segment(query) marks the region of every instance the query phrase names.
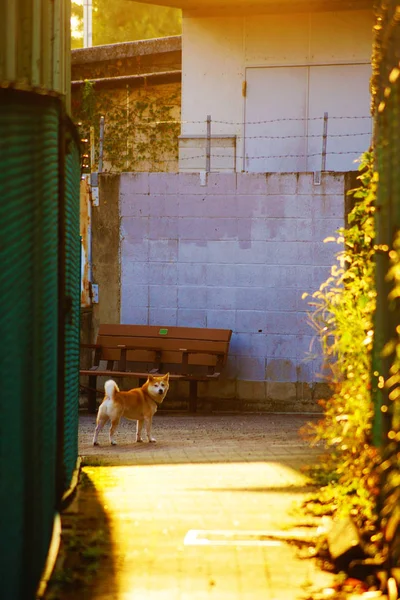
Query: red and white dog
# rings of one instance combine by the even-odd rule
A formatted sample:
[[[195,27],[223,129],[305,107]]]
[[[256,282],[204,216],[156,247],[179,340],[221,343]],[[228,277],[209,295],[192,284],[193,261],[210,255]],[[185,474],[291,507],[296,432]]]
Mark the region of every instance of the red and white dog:
[[[106,423],[110,420],[110,426],[109,437],[111,445],[117,445],[114,437],[120,421],[121,417],[137,421],[136,442],[143,442],[142,435],[143,425],[145,425],[149,442],[156,442],[155,438],[151,436],[152,419],[158,407],[163,401],[169,388],[169,373],[163,376],[149,376],[145,384],[139,388],[135,388],[125,392],[120,390],[115,381],[109,379],[105,384],[105,396],[103,401],[99,408],[93,440],[93,445],[98,445],[98,435]]]

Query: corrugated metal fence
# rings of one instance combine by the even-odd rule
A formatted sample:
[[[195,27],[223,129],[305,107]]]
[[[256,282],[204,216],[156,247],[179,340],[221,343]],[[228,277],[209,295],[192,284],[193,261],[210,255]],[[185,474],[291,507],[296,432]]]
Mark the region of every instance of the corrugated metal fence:
[[[80,160],[78,139],[59,98],[9,89],[0,89],[0,287],[1,291],[0,336],[2,348],[0,362],[1,408],[0,431],[0,512],[1,526],[0,597],[4,600],[29,600],[34,598],[45,564],[52,536],[55,516],[69,485],[77,463],[77,442],[79,346],[80,265],[79,210]]]
[[[393,282],[387,277],[391,259],[395,241],[400,229],[400,15],[398,2],[394,0],[376,2],[376,18],[373,60],[373,77],[372,81],[373,107],[375,118],[375,147],[376,167],[379,177],[376,211],[376,222],[378,250],[376,256],[377,294],[377,305],[374,348],[374,396],[376,403],[375,432],[375,442],[382,448],[383,460],[381,475],[381,494],[379,510],[382,530],[389,547],[389,559],[392,567],[400,567],[400,455],[399,451],[400,433],[399,408],[400,398],[395,399],[392,386],[383,385],[391,376],[391,367],[396,359],[394,354],[382,355],[383,348],[391,341],[399,340],[400,308],[399,301],[389,300],[389,294],[393,288]]]

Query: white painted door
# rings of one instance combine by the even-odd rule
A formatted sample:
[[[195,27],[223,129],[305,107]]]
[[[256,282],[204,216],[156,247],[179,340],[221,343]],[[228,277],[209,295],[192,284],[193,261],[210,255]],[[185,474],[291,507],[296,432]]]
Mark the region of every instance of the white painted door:
[[[331,171],[343,171],[356,170],[358,166],[357,160],[364,151],[368,149],[370,143],[372,127],[372,122],[369,114],[370,106],[369,82],[371,74],[371,65],[339,65],[337,66],[316,66],[310,67],[309,85],[309,114],[307,171],[321,170],[321,160],[323,121],[315,119],[323,117],[324,112],[328,112],[326,170]]]
[[[322,169],[323,125],[323,114],[328,112],[328,126],[326,170],[337,171],[357,170],[357,165],[354,161],[369,147],[372,123],[369,114],[369,81],[371,70],[370,65],[329,65],[323,66],[262,68],[247,68],[247,86],[245,140],[245,170],[252,172],[285,172],[318,171]]]
[[[307,67],[280,68],[248,68],[246,76],[247,88],[245,138],[245,170],[252,172],[294,172],[306,170],[306,123],[305,119],[307,107]]]

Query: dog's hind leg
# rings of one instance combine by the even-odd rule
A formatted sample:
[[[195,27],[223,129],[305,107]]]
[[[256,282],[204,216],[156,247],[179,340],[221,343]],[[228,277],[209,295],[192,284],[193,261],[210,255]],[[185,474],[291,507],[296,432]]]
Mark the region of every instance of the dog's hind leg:
[[[108,416],[99,414],[97,420],[96,426],[93,439],[93,444],[94,446],[99,445],[98,441],[98,436],[100,432],[108,420]]]
[[[142,436],[142,432],[144,423],[144,421],[142,418],[141,420],[137,420],[136,433],[136,442],[143,442]]]
[[[109,434],[110,444],[112,445],[116,445],[117,443],[114,438],[114,434],[116,431],[118,427],[120,420],[120,416],[117,417],[111,420]]]

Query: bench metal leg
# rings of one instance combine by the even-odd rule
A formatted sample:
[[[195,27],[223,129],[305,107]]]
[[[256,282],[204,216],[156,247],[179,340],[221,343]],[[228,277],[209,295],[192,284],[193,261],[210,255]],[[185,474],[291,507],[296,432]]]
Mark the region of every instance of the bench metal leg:
[[[96,390],[97,380],[97,376],[89,376],[89,381],[88,400],[88,409],[89,413],[94,414],[96,413],[97,406],[96,395],[97,397]]]
[[[197,381],[195,380],[190,380],[189,385],[190,385],[189,394],[189,412],[192,413],[196,413],[197,411]]]

